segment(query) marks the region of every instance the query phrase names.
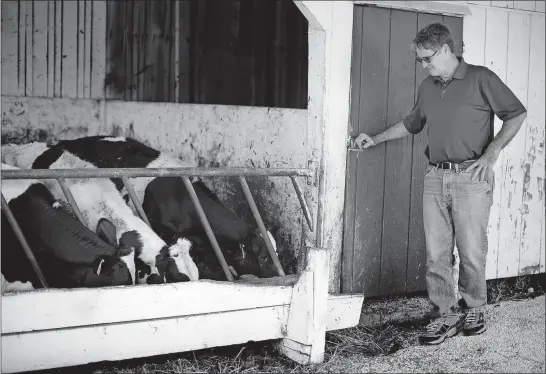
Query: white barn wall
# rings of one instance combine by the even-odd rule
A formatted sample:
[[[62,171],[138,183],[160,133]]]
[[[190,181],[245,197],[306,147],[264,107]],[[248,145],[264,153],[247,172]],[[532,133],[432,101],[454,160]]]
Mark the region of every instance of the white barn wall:
[[[469,63],[484,64],[500,76],[528,109],[528,116],[520,131],[512,141],[502,152],[495,166],[495,188],[489,228],[489,247],[487,265],[487,278],[491,279],[536,273],[545,271],[544,254],[544,189],[544,128],[545,124],[544,107],[545,92],[544,88],[545,20],[544,13],[522,10],[523,6],[518,4],[518,10],[503,9],[499,2],[490,6],[479,6],[468,4],[472,14],[464,18],[464,28],[465,58]],[[495,133],[499,132],[502,122],[495,119]],[[541,9],[535,1],[534,9]],[[510,2],[514,5],[520,2]]]
[[[328,107],[325,123],[325,150],[324,157],[325,179],[323,246],[331,250],[330,263],[330,292],[336,292],[340,289],[341,262],[343,231],[344,203],[346,172],[345,166],[347,158],[347,150],[346,143],[350,109],[350,78],[352,43],[352,22],[345,22],[346,18],[353,19],[353,4],[349,1],[332,1],[331,23],[337,27],[332,28],[328,41],[327,55],[326,88],[325,101]]]
[[[342,251],[344,198],[345,188],[346,141],[349,117],[350,81],[352,38],[353,1],[302,1],[303,5],[311,12],[325,32],[325,67],[323,112],[323,127],[321,131],[323,163],[320,183],[317,238],[318,246],[330,249],[330,266],[329,293],[339,292],[340,288],[341,257]],[[310,51],[314,42],[310,33],[309,39]],[[310,63],[310,88],[313,74]],[[320,143],[314,144],[319,147]]]
[[[484,64],[494,72],[505,82],[507,77],[508,25],[508,13],[499,9],[489,9],[483,14],[489,14],[490,21],[487,25],[485,35],[492,35],[496,33],[498,38],[496,43],[487,43],[487,39],[484,39],[484,43],[482,47],[484,50]],[[493,193],[493,204],[491,211],[489,225],[489,245],[487,267],[487,272],[496,267],[500,250],[498,246],[500,231],[500,211],[501,207],[499,203],[502,198],[502,193],[501,168],[507,153],[503,151],[500,155],[495,166],[495,187]],[[496,134],[500,129],[502,125],[501,121],[495,117],[494,129]],[[468,56],[468,62],[472,63],[471,56]],[[471,38],[468,42],[471,43]]]
[[[545,55],[544,46],[546,38],[545,33],[544,15],[535,14],[531,15],[531,29],[529,67],[528,100],[528,109],[526,143],[524,156],[526,161],[524,168],[522,215],[526,218],[522,224],[519,268],[524,272],[528,269],[532,269],[539,264],[539,272],[545,272],[545,236],[544,225],[546,224],[544,215],[545,203],[544,195],[545,167],[545,152],[544,148],[545,136],[545,127],[546,121],[544,108],[545,90]],[[541,253],[536,249],[537,245]]]
[[[500,165],[500,175],[501,185],[498,186],[501,191],[501,200],[499,236],[499,252],[497,260],[497,276],[504,273],[510,274],[514,263],[520,265],[520,251],[515,249],[520,249],[521,227],[526,218],[523,214],[522,207],[522,201],[525,160],[524,158],[526,129],[528,125],[527,119],[506,150],[503,161]],[[528,107],[527,101],[529,65],[530,15],[519,12],[508,12],[508,39],[507,44],[510,51],[507,55],[507,73],[506,82],[520,100],[524,106]],[[485,41],[491,42],[490,38]]]

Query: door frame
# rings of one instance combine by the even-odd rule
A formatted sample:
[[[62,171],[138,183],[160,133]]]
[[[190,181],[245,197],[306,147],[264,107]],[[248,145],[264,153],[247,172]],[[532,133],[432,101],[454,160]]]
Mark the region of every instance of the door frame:
[[[353,2],[354,6],[361,5],[369,5],[376,6],[380,8],[387,8],[401,10],[405,10],[426,13],[438,14],[446,16],[464,17],[464,16],[472,14],[469,7],[465,4],[461,2],[445,1],[382,1],[360,0],[354,0]]]

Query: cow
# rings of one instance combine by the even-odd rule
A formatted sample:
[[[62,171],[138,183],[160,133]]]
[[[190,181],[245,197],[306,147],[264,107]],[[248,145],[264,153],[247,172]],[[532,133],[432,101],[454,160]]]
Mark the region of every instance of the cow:
[[[149,220],[153,229],[169,244],[181,237],[190,238],[195,245],[194,253],[201,272],[208,269],[207,273],[201,273],[202,278],[213,279],[224,278],[211,246],[199,217],[181,178],[163,177],[138,178],[131,180],[138,199],[143,205],[143,209]],[[258,228],[238,217],[220,201],[216,195],[198,178],[192,178],[192,184],[218,242],[234,275],[251,274],[260,277],[272,277],[276,275],[276,270],[269,254],[264,240]],[[132,138],[99,135],[59,141],[55,147],[68,151],[100,168],[161,168],[194,166],[183,162],[179,159],[150,147]],[[120,180],[114,180],[118,189],[128,202],[127,192]],[[276,244],[271,232],[266,232],[276,251]]]
[[[1,188],[9,208],[18,224],[49,286],[55,288],[67,288],[113,286],[132,284],[132,277],[128,267],[121,258],[129,255],[134,251],[129,247],[116,248],[108,239],[114,224],[103,218],[98,226],[96,234],[83,225],[58,202],[44,184],[34,179],[20,179],[18,180],[3,180]],[[43,287],[3,210],[2,210],[2,234],[1,238],[2,248],[1,255],[3,292],[30,290]],[[2,163],[2,169],[18,169],[16,168]]]
[[[153,284],[191,281],[198,280],[199,276],[197,266],[190,256],[191,242],[184,238],[180,238],[169,246],[144,222],[136,216],[120,195],[113,182],[106,178],[67,178],[66,182],[81,212],[87,227],[93,230],[98,224],[101,218],[106,218],[115,225],[116,231],[116,239],[120,244],[130,246],[135,250],[134,255],[128,256],[127,263],[133,258],[132,274],[136,284]],[[75,155],[58,147],[50,147],[46,144],[35,142],[33,146],[25,145],[21,147],[2,147],[2,156],[4,161],[14,163],[17,167],[29,169],[53,169],[96,168],[96,166],[83,160]],[[66,204],[66,199],[57,181],[44,179],[43,181],[57,198]]]

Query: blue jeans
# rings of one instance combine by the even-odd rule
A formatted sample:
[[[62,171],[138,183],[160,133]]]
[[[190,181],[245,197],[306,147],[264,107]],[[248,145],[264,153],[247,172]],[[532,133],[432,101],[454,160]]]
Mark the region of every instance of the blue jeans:
[[[426,242],[427,264],[426,278],[428,295],[438,314],[449,312],[457,305],[453,281],[453,251],[456,240],[460,259],[458,288],[461,296],[469,309],[484,306],[487,302],[486,279],[485,271],[488,245],[487,240],[487,230],[492,200],[494,177],[487,181],[471,181],[472,172],[439,169],[429,165],[424,178],[423,207],[424,228]]]

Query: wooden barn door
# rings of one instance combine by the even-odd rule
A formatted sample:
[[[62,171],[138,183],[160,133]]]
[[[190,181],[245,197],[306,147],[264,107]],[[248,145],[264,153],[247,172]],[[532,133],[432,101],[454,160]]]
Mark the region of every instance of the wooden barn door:
[[[423,177],[427,162],[424,152],[426,141],[425,129],[422,133],[385,143],[360,152],[348,151],[347,169],[344,238],[342,268],[342,292],[363,292],[367,297],[426,290],[425,277],[425,244],[422,220],[422,203]],[[435,21],[444,21],[454,34],[457,56],[462,54],[462,18],[364,6],[355,6],[353,29],[353,48],[351,82],[351,122],[348,135],[355,138],[361,131],[374,135],[403,118],[413,107],[419,85],[428,73],[415,60],[415,55],[410,48],[412,41],[419,29]]]

